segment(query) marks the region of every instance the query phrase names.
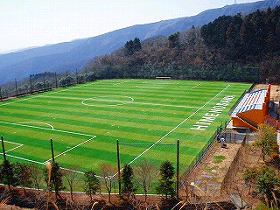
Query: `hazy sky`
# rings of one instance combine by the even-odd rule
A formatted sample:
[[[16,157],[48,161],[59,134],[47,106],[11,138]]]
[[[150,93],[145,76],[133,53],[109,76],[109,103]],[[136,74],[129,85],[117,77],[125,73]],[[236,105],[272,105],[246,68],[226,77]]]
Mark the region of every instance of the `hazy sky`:
[[[0,19],[1,23],[0,42],[0,52],[33,46],[39,46],[69,41],[80,38],[92,37],[118,29],[138,24],[150,23],[168,19],[195,15],[207,9],[224,7],[222,6],[233,4],[235,0],[0,0]],[[242,3],[255,2],[258,0],[237,0],[237,3]]]

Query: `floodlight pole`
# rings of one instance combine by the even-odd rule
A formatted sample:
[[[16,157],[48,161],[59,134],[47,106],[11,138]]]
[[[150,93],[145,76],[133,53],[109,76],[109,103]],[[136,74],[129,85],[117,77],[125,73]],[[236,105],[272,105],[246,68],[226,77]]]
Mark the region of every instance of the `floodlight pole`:
[[[58,88],[57,75],[55,71],[55,78],[56,90]]]
[[[15,80],[15,85],[16,93],[16,97],[18,97],[18,87],[16,77]]]
[[[76,84],[78,84],[77,72],[77,68],[76,71]]]
[[[177,140],[177,165],[176,168],[177,170],[176,174],[177,172],[176,176],[177,180],[176,187],[176,195],[178,199],[179,197],[179,140]]]
[[[30,73],[30,94],[34,93],[33,92],[32,81],[32,75]]]
[[[4,144],[4,138],[2,135],[1,139],[2,143],[2,148],[4,161],[6,161],[5,147]]]
[[[54,156],[53,144],[53,141],[51,137],[50,141],[51,145],[52,159],[52,163],[56,162],[55,161]]]
[[[121,181],[120,166],[120,161],[119,146],[119,140],[116,140],[117,146],[117,155],[118,169],[118,175],[119,189],[119,196],[121,193]]]
[[[0,99],[2,102],[2,98],[3,100],[1,85],[0,87]]]

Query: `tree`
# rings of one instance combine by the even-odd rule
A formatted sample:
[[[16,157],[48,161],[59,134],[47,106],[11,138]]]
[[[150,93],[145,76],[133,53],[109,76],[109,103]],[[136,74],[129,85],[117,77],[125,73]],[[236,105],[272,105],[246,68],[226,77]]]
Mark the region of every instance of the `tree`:
[[[262,152],[262,156],[264,161],[267,156],[271,156],[273,153],[273,151],[278,150],[278,147],[276,137],[276,130],[271,125],[267,124],[260,124],[257,132],[258,136],[257,142],[256,140],[254,144],[254,145],[260,148]]]
[[[0,167],[0,179],[1,183],[9,185],[8,186],[10,190],[11,184],[12,186],[16,185],[16,180],[14,176],[13,165],[9,162],[11,161],[5,160],[4,160]]]
[[[64,188],[62,179],[63,175],[60,168],[59,164],[55,162],[53,162],[52,165],[51,175],[50,180],[53,188],[54,188],[56,197],[57,199],[60,195],[59,194],[59,191],[63,190]]]
[[[124,167],[124,168],[121,175],[122,183],[122,189],[121,187],[122,193],[128,194],[127,195],[127,197],[130,197],[131,194],[135,192],[136,189],[135,189],[133,181],[133,170],[131,166],[127,164]]]
[[[178,31],[177,33],[169,35],[168,37],[169,45],[170,48],[175,48],[179,46],[179,42],[180,34]]]
[[[108,164],[102,164],[100,168],[100,170],[102,177],[103,178],[105,187],[107,192],[108,192],[109,202],[111,202],[111,197],[110,197],[113,187],[114,184],[116,180],[116,177],[114,175],[116,174],[117,170],[117,169]]]
[[[168,195],[174,196],[175,191],[174,190],[174,182],[172,179],[175,173],[174,168],[170,162],[168,161],[167,161],[163,163],[162,164],[160,168],[160,175],[161,177],[159,186],[157,188],[158,193],[165,195],[167,200]]]
[[[244,172],[244,177],[246,185],[249,187],[249,193],[250,193],[252,186],[256,184],[256,182],[258,175],[258,170],[254,168],[250,169],[246,169],[245,174]]]
[[[78,173],[73,169],[68,169],[70,170],[65,170],[64,175],[64,176],[66,179],[69,186],[71,199],[73,200],[73,190],[74,186],[77,181],[77,177]]]
[[[97,193],[96,192],[100,189],[100,184],[98,178],[96,177],[96,173],[92,170],[88,171],[86,171],[85,174],[85,186],[84,188],[86,193],[90,198],[92,203],[92,195]]]
[[[256,183],[256,184],[258,191],[264,195],[268,206],[275,197],[274,190],[276,186],[279,186],[279,180],[277,179],[274,171],[269,169],[268,167],[265,167],[259,172],[258,177]],[[276,199],[275,202],[277,202]]]
[[[34,186],[39,190],[44,177],[43,174],[43,170],[38,167],[37,165],[33,164],[29,166],[30,174],[30,179]]]
[[[145,200],[146,202],[147,195],[152,185],[153,181],[154,180],[158,177],[159,173],[157,167],[153,164],[152,164],[147,161],[142,161],[144,162],[140,162],[136,167],[134,171],[135,171],[135,176],[138,180],[144,192],[145,196]]]
[[[15,163],[13,167],[14,175],[16,183],[16,185],[20,185],[24,187],[31,187],[32,184],[31,175],[30,165],[22,163]]]
[[[64,87],[69,86],[73,84],[74,84],[75,80],[73,77],[68,75],[68,76],[61,78],[59,82],[60,86]]]
[[[136,52],[142,49],[141,43],[139,38],[136,37],[133,41],[131,40],[126,42],[125,47],[125,52],[124,52],[126,56],[129,56],[134,54],[134,52]]]

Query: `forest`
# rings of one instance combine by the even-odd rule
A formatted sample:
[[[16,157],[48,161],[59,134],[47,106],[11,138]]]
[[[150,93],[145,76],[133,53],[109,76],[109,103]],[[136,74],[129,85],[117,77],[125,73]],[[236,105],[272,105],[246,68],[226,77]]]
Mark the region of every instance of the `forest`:
[[[134,40],[130,40],[120,49],[108,55],[102,56],[90,62],[83,68],[82,73],[93,72],[97,79],[112,78],[154,78],[157,76],[169,76],[176,79],[192,79],[233,81],[248,82],[252,83],[257,82],[263,82],[269,79],[271,83],[279,83],[279,72],[280,60],[279,56],[280,24],[280,6],[272,9],[270,8],[264,11],[257,11],[251,14],[244,16],[240,14],[233,16],[221,16],[208,24],[204,25],[200,28],[193,27],[185,32],[172,34],[167,37],[160,36],[140,42],[138,38]]]

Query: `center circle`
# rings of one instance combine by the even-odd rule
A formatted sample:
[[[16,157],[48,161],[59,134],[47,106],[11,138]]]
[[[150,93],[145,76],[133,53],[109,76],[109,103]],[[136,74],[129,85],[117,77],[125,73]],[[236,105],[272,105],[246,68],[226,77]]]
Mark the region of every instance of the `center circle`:
[[[127,96],[96,96],[98,97],[88,98],[83,100],[82,103],[83,105],[88,106],[119,106],[124,105],[130,103],[131,103],[135,100],[131,97]]]

